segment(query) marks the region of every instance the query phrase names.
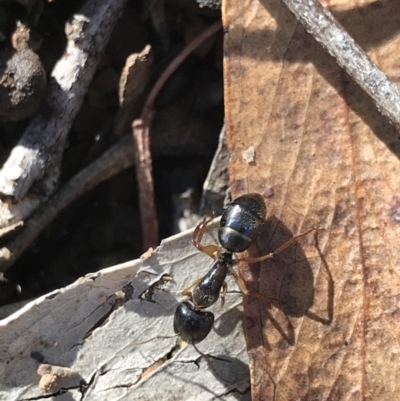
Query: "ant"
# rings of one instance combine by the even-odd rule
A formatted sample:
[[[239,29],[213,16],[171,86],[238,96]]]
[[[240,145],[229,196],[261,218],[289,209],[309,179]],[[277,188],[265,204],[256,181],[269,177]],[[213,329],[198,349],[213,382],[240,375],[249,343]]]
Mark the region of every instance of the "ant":
[[[174,331],[186,342],[193,344],[198,343],[205,339],[211,330],[214,320],[214,316],[212,312],[202,310],[214,304],[220,296],[223,304],[227,291],[225,279],[228,273],[233,276],[239,287],[244,294],[266,299],[272,299],[259,294],[251,294],[246,287],[244,282],[233,268],[233,254],[247,250],[257,237],[264,223],[266,216],[266,207],[263,197],[257,193],[250,193],[239,197],[230,203],[225,209],[221,217],[218,233],[219,245],[200,245],[208,224],[212,219],[204,220],[195,228],[192,239],[192,244],[199,250],[213,258],[215,262],[204,277],[196,280],[181,293],[187,295],[192,302],[185,301],[179,304],[174,314]],[[316,227],[293,237],[275,251],[263,256],[255,258],[241,258],[237,260],[252,263],[263,261],[272,258],[295,242],[301,237],[306,235],[313,231],[322,229],[322,227]]]

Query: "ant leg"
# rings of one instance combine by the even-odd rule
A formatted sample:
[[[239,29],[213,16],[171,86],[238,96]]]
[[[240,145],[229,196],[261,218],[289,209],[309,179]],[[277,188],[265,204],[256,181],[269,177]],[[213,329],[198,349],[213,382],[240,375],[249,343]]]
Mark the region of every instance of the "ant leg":
[[[243,261],[247,263],[254,263],[262,261],[273,258],[276,255],[297,241],[299,238],[304,236],[314,231],[318,232],[320,230],[324,230],[324,227],[314,227],[314,228],[293,237],[288,241],[276,250],[275,251],[263,256],[255,258],[246,258],[246,257],[237,259],[240,261]]]
[[[278,299],[274,298],[265,296],[261,294],[255,293],[251,293],[247,288],[244,281],[243,280],[236,271],[235,271],[231,269],[230,273],[233,277],[238,285],[243,294],[250,297],[253,297],[266,300],[265,299],[279,302],[282,302]]]
[[[220,296],[221,302],[221,306],[223,307],[225,302],[225,298],[227,293],[228,287],[225,281],[224,280],[222,287],[221,295]]]
[[[190,298],[188,299],[192,299],[192,291],[191,291],[201,280],[201,278],[200,278],[198,279],[197,279],[186,288],[182,291],[182,295],[187,296]]]
[[[201,242],[205,233],[208,224],[212,221],[214,216],[212,215],[213,216],[209,219],[207,221],[205,217],[202,222],[196,226],[196,227],[193,233],[192,240],[192,244],[200,251],[207,254],[208,255],[215,260],[217,259],[215,253],[219,251],[220,247],[216,245],[201,245]]]
[[[194,342],[193,344],[192,344],[196,351],[204,358],[208,361],[211,359],[212,359],[224,362],[231,363],[232,363],[230,360],[222,358],[217,357],[209,354],[205,354],[197,348],[197,347]]]

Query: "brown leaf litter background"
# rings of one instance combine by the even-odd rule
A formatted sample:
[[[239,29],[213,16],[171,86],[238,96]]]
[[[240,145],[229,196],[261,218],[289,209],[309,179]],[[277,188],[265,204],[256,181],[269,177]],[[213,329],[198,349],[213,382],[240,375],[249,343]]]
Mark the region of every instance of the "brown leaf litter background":
[[[232,152],[231,175],[235,196],[248,192],[275,192],[268,202],[268,221],[251,253],[259,254],[274,250],[292,235],[320,225],[326,229],[318,234],[318,245],[311,234],[273,260],[241,268],[249,289],[280,300],[280,304],[251,297],[245,300],[246,337],[251,359],[252,395],[254,400],[394,400],[399,398],[400,338],[399,252],[400,208],[400,134],[380,115],[375,106],[303,28],[280,0],[226,0],[223,9],[225,33],[225,94],[228,143]],[[332,0],[322,2],[395,84],[400,81],[400,4],[397,0],[364,2]]]

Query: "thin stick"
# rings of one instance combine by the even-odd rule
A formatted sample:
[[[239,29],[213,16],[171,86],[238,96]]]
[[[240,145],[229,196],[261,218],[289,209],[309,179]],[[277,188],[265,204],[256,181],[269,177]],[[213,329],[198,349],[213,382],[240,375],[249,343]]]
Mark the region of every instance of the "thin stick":
[[[139,199],[141,215],[143,246],[145,250],[158,244],[158,224],[154,198],[154,187],[152,171],[152,165],[150,145],[150,128],[152,120],[154,102],[159,92],[171,75],[194,50],[205,40],[220,29],[222,26],[219,20],[198,36],[183,49],[168,66],[157,80],[147,98],[142,110],[140,119],[135,120],[132,124],[132,130],[135,144],[136,164],[136,172],[139,190]]]
[[[123,137],[123,138],[94,162],[75,176],[58,192],[39,208],[37,212],[26,222],[25,226],[19,235],[5,247],[0,249],[0,271],[4,272],[13,265],[15,261],[36,239],[43,230],[63,209],[85,193],[104,181],[133,165],[133,150],[130,135]]]
[[[397,85],[391,82],[385,74],[371,61],[369,57],[337,21],[328,10],[323,7],[317,0],[282,0],[310,34],[325,47],[328,52],[335,58],[337,62],[347,73],[374,101],[379,111],[388,118],[399,131],[400,129],[400,90]]]
[[[146,250],[151,247],[155,247],[158,243],[158,224],[154,196],[154,186],[152,172],[152,164],[149,140],[149,125],[145,124],[143,120],[135,120],[132,125],[135,150],[135,161],[136,171],[139,193],[139,203],[142,229],[143,249]]]
[[[201,44],[208,38],[214,34],[222,28],[222,24],[221,21],[217,21],[189,43],[174,59],[163,72],[154,85],[151,91],[148,96],[144,105],[141,117],[142,120],[147,121],[147,120],[152,112],[154,103],[157,97],[159,92],[170,77],[175,71],[192,52]]]

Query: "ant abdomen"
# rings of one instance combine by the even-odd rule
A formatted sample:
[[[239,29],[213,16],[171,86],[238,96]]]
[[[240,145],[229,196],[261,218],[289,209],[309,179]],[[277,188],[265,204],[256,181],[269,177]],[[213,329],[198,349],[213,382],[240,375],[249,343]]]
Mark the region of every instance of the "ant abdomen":
[[[181,302],[178,306],[175,312],[174,319],[174,330],[180,337],[184,341],[188,343],[195,344],[200,342],[205,339],[211,330],[214,320],[214,313],[199,310],[195,310],[193,306],[188,302]]]
[[[218,235],[219,241],[222,247],[231,253],[242,252],[249,247],[258,235],[265,220],[266,214],[266,208],[264,199],[260,194],[254,193],[250,193],[239,197],[229,204],[224,211],[221,217]]]

